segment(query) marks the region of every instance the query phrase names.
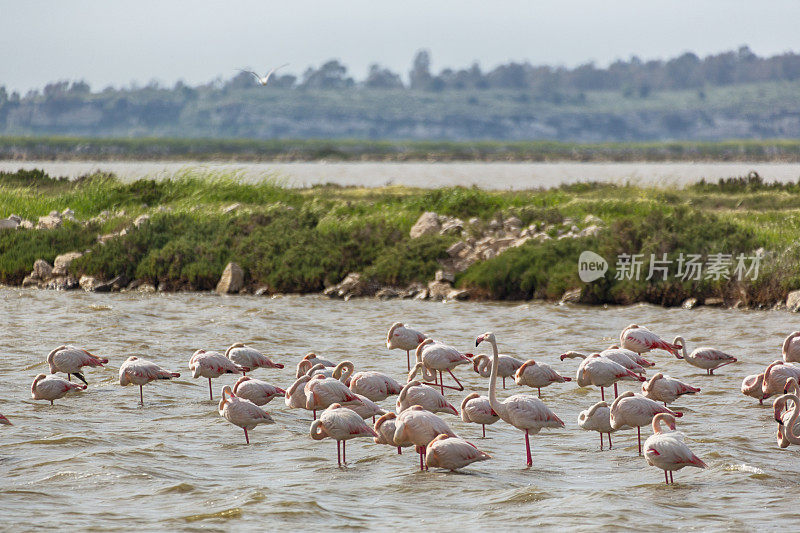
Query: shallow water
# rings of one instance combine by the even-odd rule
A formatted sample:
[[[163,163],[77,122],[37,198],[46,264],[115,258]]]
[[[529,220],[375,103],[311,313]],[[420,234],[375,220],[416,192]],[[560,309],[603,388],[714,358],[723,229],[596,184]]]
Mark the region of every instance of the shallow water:
[[[781,340],[796,327],[796,317],[786,312],[709,309],[665,309],[644,305],[621,308],[574,307],[537,304],[353,300],[345,302],[313,296],[269,299],[249,296],[222,297],[203,293],[141,295],[1,289],[0,294],[0,409],[15,425],[0,427],[0,523],[20,529],[81,527],[91,530],[235,530],[289,527],[302,529],[384,530],[401,524],[446,531],[543,526],[553,529],[640,529],[649,525],[706,529],[780,529],[800,525],[793,503],[800,497],[800,465],[796,448],[778,450],[770,409],[739,393],[741,380],[780,356]],[[474,351],[474,337],[493,329],[503,352],[546,362],[566,374],[574,375],[576,360],[558,361],[564,349],[603,349],[631,322],[647,325],[662,336],[685,335],[690,348],[699,344],[715,345],[741,358],[712,377],[662,352],[652,356],[658,370],[703,388],[701,393],[672,404],[686,414],[678,423],[694,452],[709,464],[709,470],[685,469],[675,473],[675,486],[664,486],[662,473],[637,456],[635,431],[615,432],[613,450],[600,451],[598,434],[578,429],[577,413],[599,400],[599,391],[567,383],[543,389],[543,400],[567,423],[566,428],[531,436],[534,468],[525,469],[524,434],[501,421],[487,428],[487,439],[480,439],[480,427],[443,414],[454,430],[494,457],[458,472],[419,472],[417,456],[363,439],[349,441],[347,468],[337,468],[334,442],[309,438],[310,413],[286,408],[279,398],[266,406],[277,424],[255,428],[247,447],[241,430],[222,419],[208,396],[207,379],[192,380],[187,361],[196,348],[223,350],[234,341],[248,342],[288,366],[282,370],[259,369],[251,375],[288,388],[297,362],[310,349],[331,360],[351,359],[358,369],[383,370],[404,381],[405,353],[385,349],[385,332],[394,320],[403,320],[465,351]],[[56,401],[55,406],[31,400],[29,386],[37,372],[46,372],[45,354],[62,343],[75,343],[111,360],[107,368],[86,371],[90,389]],[[145,386],[145,408],[138,407],[138,388],[118,386],[117,367],[134,353],[184,374],[180,379]],[[470,390],[486,392],[488,381],[464,366],[455,371]],[[214,395],[237,378],[229,374],[214,381]],[[458,406],[465,393],[447,391],[448,399]],[[501,397],[523,390],[511,383]],[[633,390],[637,385],[626,381],[620,389]]]
[[[347,186],[378,187],[391,184],[428,188],[460,185],[465,186],[476,186],[487,189],[526,189],[542,187],[548,188],[567,183],[595,181],[649,185],[669,185],[680,186],[696,182],[703,178],[714,181],[719,179],[745,175],[754,170],[768,181],[793,182],[800,179],[800,164],[747,162],[736,163],[698,162],[656,162],[600,163],[561,162],[543,163],[513,162],[411,162],[405,163],[387,162],[330,162],[256,163],[141,162],[110,161],[96,162],[55,161],[0,161],[0,171],[12,172],[22,168],[29,169],[40,168],[55,176],[76,177],[98,171],[113,172],[122,179],[132,181],[144,177],[165,178],[187,169],[198,168],[210,171],[237,172],[247,181],[257,181],[267,178],[274,178],[294,187],[331,183]]]

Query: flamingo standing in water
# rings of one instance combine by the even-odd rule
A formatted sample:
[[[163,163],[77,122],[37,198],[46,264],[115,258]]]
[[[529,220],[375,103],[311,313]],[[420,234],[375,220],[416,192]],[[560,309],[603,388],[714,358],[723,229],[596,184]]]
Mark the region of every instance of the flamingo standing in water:
[[[648,464],[664,470],[666,484],[674,483],[673,472],[688,466],[707,468],[706,464],[692,452],[684,442],[684,437],[683,433],[675,431],[675,417],[666,413],[659,413],[653,417],[652,423],[653,433],[645,442],[644,447],[646,460]],[[661,421],[665,421],[672,431],[664,433],[661,429]]]
[[[425,339],[418,346],[415,353],[417,362],[409,374],[408,381],[412,381],[418,372],[422,370],[423,378],[429,381],[433,378],[433,384],[436,385],[436,373],[438,370],[440,391],[444,394],[444,387],[456,390],[463,391],[464,387],[452,372],[455,367],[464,364],[472,364],[472,360],[453,347],[436,342],[431,339]],[[446,370],[456,382],[458,386],[444,386],[442,372]]]
[[[800,331],[795,331],[788,336],[784,341],[782,348],[782,357],[785,362],[800,362]]]
[[[645,381],[644,377],[629,370],[617,363],[598,354],[593,354],[588,357],[579,365],[576,375],[576,383],[581,387],[586,387],[592,385],[600,387],[601,393],[601,400],[605,401],[604,394],[604,388],[616,383],[621,380]]]
[[[310,352],[304,356],[298,364],[296,377],[298,378],[302,375],[308,372],[310,368],[318,364],[321,364],[325,367],[335,367],[337,364],[317,356],[314,352]],[[307,360],[307,364],[303,362]]]
[[[350,378],[355,368],[353,363],[349,361],[342,361],[334,367],[326,367],[321,362],[313,365],[307,360],[303,360],[298,364],[297,375],[298,378],[303,375],[307,375],[313,377],[320,375],[327,377],[331,377],[340,381],[346,385],[349,385]]]
[[[386,444],[397,448],[397,453],[402,455],[402,447],[407,447],[412,446],[412,442],[395,442],[394,437],[396,430],[396,421],[397,415],[393,412],[388,412],[378,418],[378,419],[374,424],[374,429],[378,436],[373,439],[376,444]]]
[[[418,381],[411,381],[405,385],[398,396],[396,403],[396,411],[400,413],[415,405],[417,405],[428,411],[433,413],[440,412],[447,412],[458,416],[458,412],[454,406],[449,403],[439,391]]]
[[[103,365],[108,363],[108,359],[98,357],[83,349],[68,345],[63,345],[48,353],[47,360],[51,375],[59,372],[66,372],[68,380],[73,375],[88,385],[81,368],[85,366],[94,367],[103,367]]]
[[[620,361],[614,357],[615,354],[624,355],[643,368],[655,366],[655,363],[648,360],[643,357],[638,353],[628,349],[622,348],[618,345],[611,345],[610,347],[602,351],[601,355],[607,356],[616,362]]]
[[[538,392],[538,397],[541,398],[541,388],[546,387],[554,383],[562,383],[572,381],[572,378],[563,376],[559,374],[548,365],[544,363],[538,363],[531,359],[522,364],[515,373],[514,378],[517,385],[526,385],[532,388],[536,388]]]
[[[388,332],[386,345],[388,350],[395,349],[399,349],[407,351],[407,368],[410,373],[411,369],[410,362],[410,351],[416,349],[418,345],[426,339],[426,335],[414,329],[405,326],[403,323],[397,322],[392,325]]]
[[[660,413],[665,413],[677,417],[681,417],[682,413],[673,411],[665,407],[663,407],[657,402],[639,395],[636,395],[628,390],[615,399],[611,406],[610,413],[610,421],[612,429],[620,429],[626,426],[637,427],[638,449],[638,454],[642,456],[641,427],[651,423],[654,416]]]
[[[638,364],[634,358],[629,355],[635,353],[625,349],[609,349],[597,354],[586,355],[580,352],[572,351],[568,351],[560,356],[560,360],[571,358],[581,358],[585,360],[578,367],[577,375],[580,375],[590,359],[599,357],[605,360],[610,361],[619,365],[633,373],[643,377],[647,372],[642,365]],[[614,369],[619,370],[612,365],[603,365],[596,363],[592,363],[592,368],[590,372],[596,374],[595,376],[584,376],[584,381],[597,385],[602,381],[608,381],[606,374]],[[628,378],[621,378],[613,380],[614,392],[616,398],[618,395],[617,381]],[[603,387],[609,385],[601,386],[601,400],[604,400],[604,392]]]
[[[486,438],[485,425],[490,425],[498,421],[499,417],[492,409],[488,397],[479,395],[478,393],[471,393],[462,400],[461,407],[461,417],[464,422],[471,423],[481,424],[482,428],[482,437]]]
[[[310,428],[310,435],[315,440],[320,440],[329,437],[337,441],[337,453],[338,465],[346,464],[346,441],[353,438],[362,437],[378,437],[377,433],[365,423],[363,419],[355,412],[335,402],[326,408],[321,414],[318,420],[313,421]]]
[[[222,394],[222,398],[219,403],[219,414],[232,424],[237,426],[243,429],[247,444],[249,444],[248,430],[253,430],[258,424],[271,424],[275,422],[268,413],[249,400],[237,396],[231,389],[231,387],[226,385],[223,389]]]
[[[610,407],[604,400],[595,404],[588,409],[583,411],[579,414],[578,423],[581,428],[588,431],[597,431],[600,435],[601,445],[600,450],[603,451],[603,434],[608,434],[609,450],[612,448],[611,433],[617,430],[611,427],[610,418]]]
[[[435,467],[442,468],[453,471],[464,467],[475,462],[491,459],[491,456],[477,449],[477,447],[465,440],[458,437],[453,437],[446,434],[440,434],[429,443],[426,448],[426,467]]]
[[[394,442],[401,446],[407,443],[415,445],[420,458],[420,471],[425,470],[424,460],[427,446],[434,438],[441,434],[456,436],[445,421],[433,413],[424,409],[418,405],[414,405],[403,411],[398,415],[395,424],[395,434],[393,438]]]
[[[668,343],[646,328],[635,324],[631,324],[620,333],[620,346],[624,348],[640,354],[656,349],[661,349],[677,356],[680,346]]]
[[[322,375],[317,375],[310,378],[305,385],[304,389],[306,400],[305,408],[313,412],[314,419],[316,419],[316,411],[325,409],[334,404],[346,405],[347,404],[362,404],[361,400],[353,393],[340,381],[334,378],[328,378]]]
[[[54,376],[47,376],[44,374],[40,374],[35,377],[31,387],[32,398],[36,400],[48,400],[54,406],[54,399],[59,399],[66,395],[70,390],[85,390],[88,385],[71,382],[62,378]]]
[[[800,444],[800,424],[798,424],[798,416],[800,413],[800,401],[797,394],[798,390],[797,381],[795,378],[791,378],[792,385],[787,384],[787,389],[792,388],[794,392],[785,394],[777,398],[773,403],[774,417],[776,421],[779,425],[777,433],[777,441],[780,448],[785,448],[792,444],[796,445]],[[793,406],[788,410],[786,409],[787,405],[791,401]]]
[[[213,400],[212,382],[212,378],[217,378],[226,373],[243,373],[249,371],[249,367],[242,366],[235,363],[222,354],[218,352],[199,349],[190,357],[189,367],[192,372],[193,378],[204,377],[208,378],[210,399]]]
[[[168,371],[155,364],[150,361],[133,356],[131,356],[122,364],[119,370],[119,381],[121,386],[126,386],[132,384],[140,386],[140,404],[144,406],[143,397],[143,385],[157,379],[170,379],[180,377],[180,373]]]
[[[344,406],[354,411],[364,419],[372,418],[373,424],[375,421],[375,416],[381,416],[387,412],[379,406],[379,405],[368,398],[360,394],[354,393],[355,397],[359,400],[359,403],[351,403]]]
[[[687,353],[685,340],[679,336],[674,339],[673,343],[682,350],[682,355],[675,354],[678,359],[683,359],[693,366],[704,369],[709,375],[713,375],[713,371],[723,366],[736,362],[736,358],[718,349],[707,347],[701,347],[697,348],[690,353]]]
[[[402,390],[402,386],[392,378],[384,373],[372,371],[362,371],[354,374],[350,377],[350,382],[349,387],[351,391],[364,396],[375,402],[384,400],[390,396],[399,394]]]
[[[241,376],[234,385],[233,390],[233,394],[240,398],[246,399],[258,406],[265,405],[278,396],[285,397],[286,391],[261,380],[255,379],[248,376]]]
[[[765,399],[773,395],[782,393],[789,379],[793,377],[800,380],[800,367],[792,363],[785,363],[781,360],[776,360],[767,367],[764,373],[762,385],[762,398]]]
[[[500,354],[499,359],[498,376],[502,378],[503,389],[506,389],[506,378],[514,376],[518,369],[524,365],[524,361],[505,354]],[[464,354],[472,357],[473,367],[476,372],[483,377],[488,378],[491,373],[491,366],[492,362],[490,357],[486,354],[482,354],[471,356],[471,354]]]
[[[288,408],[305,409],[306,405],[305,386],[310,380],[311,376],[307,375],[303,375],[296,380],[286,391],[285,396],[285,403]]]
[[[673,402],[680,396],[687,394],[694,394],[700,392],[700,388],[693,387],[676,379],[666,376],[661,373],[657,373],[646,382],[642,384],[642,395],[647,398],[664,403],[665,407],[669,403]]]
[[[537,434],[542,428],[549,427],[555,428],[564,427],[564,423],[539,399],[530,395],[520,394],[513,395],[501,402],[497,400],[496,391],[497,372],[499,355],[495,335],[490,331],[476,338],[476,347],[485,340],[492,344],[493,356],[493,364],[490,378],[489,397],[491,407],[504,421],[520,429],[525,431],[525,436],[527,456],[527,466],[532,467],[532,459],[529,440],[529,433]]]
[[[763,391],[763,385],[764,373],[746,376],[742,382],[741,389],[742,394],[758,399],[760,405],[762,405],[765,398]]]
[[[1,414],[0,415],[0,424],[5,425],[12,425],[12,424],[6,417]]]
[[[257,368],[276,368],[280,369],[285,368],[283,364],[273,362],[270,358],[266,356],[257,350],[242,343],[235,343],[228,348],[224,355],[236,364],[242,367],[247,368],[251,371]]]

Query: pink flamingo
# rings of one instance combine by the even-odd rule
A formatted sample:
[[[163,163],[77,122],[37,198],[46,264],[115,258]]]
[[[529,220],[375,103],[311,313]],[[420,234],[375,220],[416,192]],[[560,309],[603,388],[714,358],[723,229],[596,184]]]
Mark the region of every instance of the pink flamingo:
[[[52,376],[47,376],[44,374],[40,374],[35,377],[31,387],[32,398],[36,400],[48,400],[54,406],[54,399],[59,399],[66,395],[70,390],[85,390],[88,386],[84,384],[73,383],[60,377]]]
[[[424,409],[433,413],[440,412],[447,412],[458,416],[458,412],[454,406],[448,402],[440,392],[433,388],[418,381],[410,381],[402,389],[396,401],[396,410],[399,414],[412,406],[416,405],[420,406]]]
[[[609,349],[597,354],[588,355],[574,351],[570,351],[563,354],[559,357],[562,361],[567,358],[582,358],[585,360],[579,365],[578,372],[579,376],[583,369],[588,364],[589,359],[599,357],[617,364],[630,371],[641,376],[645,375],[646,370],[627,354],[634,354],[630,350],[618,349]],[[593,370],[597,375],[595,381],[598,383],[602,380],[601,377],[612,368],[617,368],[612,366],[604,369],[600,364],[592,363]],[[617,380],[613,380],[614,396],[618,396]],[[601,386],[601,399],[604,400],[604,392]]]
[[[681,349],[683,355],[675,354],[678,359],[683,359],[688,363],[696,367],[704,369],[709,375],[713,375],[713,371],[723,366],[736,362],[736,358],[718,349],[706,347],[701,347],[697,348],[690,353],[687,353],[685,340],[679,336],[674,339],[673,343]]]
[[[72,374],[88,385],[81,369],[85,366],[94,367],[103,367],[103,365],[108,363],[108,359],[98,357],[83,349],[68,345],[63,345],[48,353],[47,360],[51,374],[58,372],[66,372],[68,380]]]
[[[350,383],[349,387],[351,391],[364,396],[375,402],[384,400],[390,396],[399,394],[403,387],[392,378],[384,373],[372,371],[362,371],[354,374],[350,377]]]
[[[418,345],[426,339],[426,335],[414,329],[406,327],[403,323],[397,322],[392,325],[387,334],[387,349],[399,349],[407,351],[407,363],[408,371],[411,371],[410,362],[410,351],[416,349]]]
[[[253,430],[258,424],[272,424],[275,422],[268,413],[249,400],[237,396],[231,389],[231,387],[226,385],[223,389],[221,399],[218,406],[219,414],[232,424],[237,426],[243,429],[247,444],[249,444],[248,430]]]
[[[326,359],[320,357],[313,352],[309,352],[304,356],[302,360],[308,361],[313,365],[311,366],[322,363],[325,367],[335,367],[337,364]]]
[[[286,391],[285,396],[285,403],[288,408],[305,409],[306,405],[305,386],[310,380],[311,376],[307,375],[303,375],[296,380]]]
[[[793,377],[800,380],[800,367],[792,363],[786,363],[781,360],[776,360],[767,367],[764,373],[762,388],[762,398],[765,399],[773,395],[782,393],[789,379]]]
[[[0,415],[0,424],[5,425],[12,425],[12,424],[6,417],[1,414]]]
[[[636,395],[628,390],[615,399],[611,406],[610,413],[610,421],[612,429],[620,429],[626,426],[637,427],[638,449],[638,454],[642,456],[641,427],[651,423],[654,416],[660,413],[665,413],[677,417],[681,417],[683,413],[675,412],[662,406],[657,402],[639,395]]]
[[[504,421],[520,429],[525,431],[525,436],[527,456],[527,466],[532,467],[532,458],[530,450],[529,433],[537,434],[542,428],[549,427],[555,428],[564,427],[564,423],[539,399],[530,395],[520,394],[512,395],[502,402],[498,401],[496,395],[497,368],[499,355],[495,335],[490,331],[476,338],[476,346],[485,340],[489,341],[493,350],[493,364],[490,378],[489,397],[491,407]]]
[[[313,412],[314,419],[316,419],[316,411],[325,409],[335,403],[340,405],[351,404],[362,404],[361,400],[353,393],[340,381],[334,378],[328,378],[322,375],[317,375],[310,378],[304,387],[306,399],[306,403],[305,408]]]
[[[777,398],[773,403],[774,417],[776,421],[779,425],[777,433],[777,441],[780,448],[785,448],[792,444],[796,445],[800,445],[800,424],[798,424],[798,419],[800,404],[800,400],[797,394],[798,389],[796,380],[792,377],[794,393],[787,393]],[[792,401],[792,408],[787,411],[787,403]]]
[[[498,376],[502,378],[503,389],[506,389],[506,378],[514,376],[518,369],[524,365],[523,361],[508,355],[500,354],[499,359]],[[491,373],[491,366],[492,362],[490,357],[485,354],[474,355],[470,354],[464,354],[472,358],[474,371],[483,377],[488,378]]]
[[[320,374],[326,377],[332,377],[348,384],[351,376],[355,368],[353,363],[349,361],[343,361],[334,366],[326,366],[323,362],[312,364],[312,360],[303,359],[298,364],[296,378],[305,375],[313,376]]]
[[[617,430],[611,427],[610,418],[610,407],[604,400],[595,404],[587,410],[582,411],[579,415],[578,422],[580,428],[589,431],[597,431],[600,435],[601,445],[600,450],[603,451],[603,435],[605,432],[608,436],[609,450],[612,448],[611,433]]]
[[[381,416],[374,423],[374,429],[378,436],[373,439],[376,444],[386,444],[397,448],[397,453],[402,455],[402,447],[408,447],[412,445],[410,442],[405,442],[399,443],[394,441],[394,437],[396,430],[396,421],[397,415],[393,412],[388,412]]]
[[[420,469],[422,472],[425,468],[424,458],[427,445],[440,434],[444,434],[455,437],[455,435],[446,422],[433,413],[424,409],[418,405],[414,405],[405,410],[398,415],[395,424],[396,429],[393,439],[399,446],[409,443],[415,445],[420,458]]]
[[[763,405],[764,398],[763,385],[764,373],[746,376],[742,382],[741,389],[742,394],[758,399],[759,404]]]
[[[617,363],[598,354],[592,354],[581,363],[578,368],[576,378],[576,383],[581,387],[586,387],[592,385],[600,387],[601,393],[601,400],[604,400],[604,388],[610,386],[618,381],[623,380],[643,381],[646,379]]]
[[[321,414],[319,419],[312,422],[310,429],[310,435],[315,440],[320,440],[329,437],[337,441],[337,453],[338,465],[346,464],[346,441],[353,438],[362,437],[378,437],[377,433],[365,423],[363,419],[352,410],[335,403],[326,408]]]
[[[572,381],[572,378],[563,376],[559,374],[548,365],[544,363],[538,363],[531,359],[522,364],[515,373],[514,378],[517,385],[524,385],[537,389],[539,398],[541,398],[541,388],[546,387],[554,383],[562,383]]]
[[[683,433],[675,431],[675,417],[666,413],[659,413],[652,418],[653,435],[646,440],[644,446],[646,460],[648,464],[664,470],[666,484],[674,483],[673,472],[688,466],[707,468],[706,464],[692,452],[684,442],[684,437]],[[665,421],[672,431],[667,433],[661,431],[661,421]]]
[[[464,422],[471,423],[481,424],[482,428],[482,437],[486,438],[485,425],[490,425],[498,421],[499,417],[492,409],[488,397],[479,395],[478,393],[471,393],[462,400],[461,407],[461,417]]]
[[[641,356],[640,354],[628,349],[620,348],[619,345],[611,345],[610,347],[602,351],[600,355],[610,356],[611,360],[619,361],[613,357],[613,354],[618,354],[626,356],[635,363],[644,368],[655,366],[655,363],[648,360]]]
[[[258,406],[266,405],[276,397],[285,397],[286,391],[261,380],[251,378],[248,376],[241,376],[234,385],[232,393],[240,398],[248,400]]]
[[[119,370],[119,381],[121,386],[126,386],[132,384],[140,386],[140,404],[144,406],[143,397],[143,385],[157,379],[168,379],[180,377],[180,373],[168,371],[149,361],[135,356],[131,356],[122,364]]]
[[[477,449],[477,447],[465,440],[458,437],[453,437],[446,434],[441,434],[430,441],[426,448],[426,467],[435,467],[442,468],[453,471],[464,467],[475,462],[491,459],[491,456]]]
[[[800,362],[800,331],[794,331],[784,341],[782,348],[782,357],[785,362]]]
[[[656,349],[660,349],[665,350],[674,355],[678,355],[677,351],[681,347],[666,342],[657,335],[646,328],[635,324],[631,324],[620,333],[620,346],[624,348],[640,354]]]
[[[424,379],[429,381],[433,379],[433,385],[437,385],[435,372],[438,370],[441,393],[444,394],[444,388],[463,391],[464,387],[452,372],[455,367],[464,364],[472,364],[472,360],[453,347],[436,342],[431,339],[425,339],[420,343],[415,352],[417,363],[410,371],[408,381],[412,381],[421,369]],[[442,374],[446,370],[456,382],[458,386],[444,386]]]
[[[276,368],[280,369],[285,368],[283,364],[273,362],[270,358],[264,355],[257,350],[242,343],[235,343],[228,348],[224,355],[236,364],[244,368],[251,370],[258,368]]]
[[[189,365],[193,378],[204,377],[208,378],[210,399],[213,401],[212,378],[217,378],[226,373],[243,373],[249,371],[249,367],[240,366],[229,359],[219,352],[209,351],[200,349],[195,352],[190,359]]]
[[[693,387],[676,379],[666,376],[661,373],[657,373],[646,382],[642,384],[642,395],[647,398],[664,403],[665,407],[669,403],[673,402],[680,396],[687,394],[695,394],[700,392],[700,388]]]
[[[368,398],[355,392],[354,394],[359,401],[359,403],[351,403],[344,406],[354,411],[364,419],[372,418],[374,424],[376,416],[381,416],[387,412],[379,406],[379,405]]]

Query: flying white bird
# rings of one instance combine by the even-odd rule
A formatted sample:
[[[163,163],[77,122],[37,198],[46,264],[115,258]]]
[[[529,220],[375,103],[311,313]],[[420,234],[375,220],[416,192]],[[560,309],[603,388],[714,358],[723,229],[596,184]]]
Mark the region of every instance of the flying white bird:
[[[257,73],[249,70],[239,69],[240,71],[249,73],[254,76],[258,84],[262,86],[266,86],[272,74],[282,67],[288,66],[288,63],[274,68],[268,72],[264,77],[259,76]]]

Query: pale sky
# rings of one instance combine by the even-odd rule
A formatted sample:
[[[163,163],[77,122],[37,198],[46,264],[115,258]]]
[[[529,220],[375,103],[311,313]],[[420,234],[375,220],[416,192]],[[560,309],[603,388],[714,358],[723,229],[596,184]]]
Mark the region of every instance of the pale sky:
[[[701,56],[747,45],[760,56],[800,50],[800,0],[751,1],[747,0],[567,0],[555,1],[513,0],[399,0],[276,1],[238,0],[206,2],[183,0],[139,0],[133,3],[113,0],[27,1],[0,0],[0,85],[22,92],[59,80],[86,80],[96,92],[106,86],[144,85],[152,79],[169,86],[180,80],[193,85],[221,77],[228,80],[241,66],[263,71],[288,61],[284,72],[300,75],[309,65],[317,67],[332,57],[341,60],[355,79],[364,79],[369,63],[378,63],[406,76],[415,52],[423,47],[431,51],[434,72],[446,67],[463,68],[477,60],[484,70],[511,61],[573,66],[593,60],[599,66],[635,55],[643,59],[668,58],[690,50]]]

